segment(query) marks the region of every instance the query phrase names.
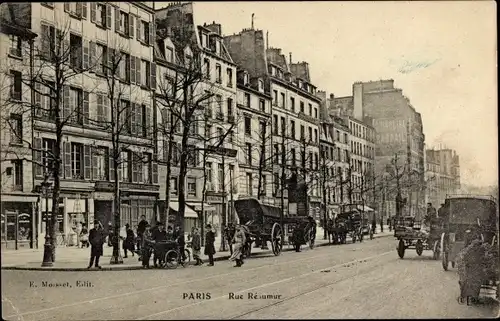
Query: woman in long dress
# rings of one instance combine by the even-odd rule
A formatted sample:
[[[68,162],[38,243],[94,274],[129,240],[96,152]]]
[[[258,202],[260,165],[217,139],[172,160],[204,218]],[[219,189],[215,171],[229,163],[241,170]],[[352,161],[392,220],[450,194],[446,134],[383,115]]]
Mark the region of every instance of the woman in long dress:
[[[229,261],[236,261],[236,263],[235,267],[241,267],[244,262],[243,261],[243,247],[246,241],[245,233],[241,227],[241,226],[237,225],[235,233],[233,237],[232,244],[233,242],[233,252],[230,258],[229,257]]]

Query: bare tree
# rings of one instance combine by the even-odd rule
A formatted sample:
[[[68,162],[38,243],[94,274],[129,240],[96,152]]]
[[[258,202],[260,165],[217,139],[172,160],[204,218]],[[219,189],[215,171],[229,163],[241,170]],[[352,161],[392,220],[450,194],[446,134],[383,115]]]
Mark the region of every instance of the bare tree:
[[[41,34],[38,40],[26,55],[32,58],[24,60],[20,67],[22,71],[14,70],[8,72],[12,82],[8,104],[11,112],[21,117],[26,127],[32,129],[40,123],[49,123],[49,131],[55,134],[55,141],[53,145],[42,146],[42,139],[23,134],[19,129],[18,122],[7,121],[11,131],[17,138],[18,142],[32,152],[34,156],[30,158],[30,153],[25,151],[12,151],[18,159],[35,163],[35,177],[49,177],[53,180],[52,189],[52,214],[44,249],[43,266],[51,266],[55,260],[55,246],[56,240],[55,229],[59,207],[60,185],[61,177],[71,176],[71,164],[63,160],[63,140],[65,127],[76,125],[87,125],[89,121],[89,91],[85,90],[81,91],[81,95],[71,95],[70,86],[83,84],[92,66],[89,58],[88,45],[85,40],[77,40],[70,36],[70,19],[63,19],[55,22],[53,27],[42,25]]]

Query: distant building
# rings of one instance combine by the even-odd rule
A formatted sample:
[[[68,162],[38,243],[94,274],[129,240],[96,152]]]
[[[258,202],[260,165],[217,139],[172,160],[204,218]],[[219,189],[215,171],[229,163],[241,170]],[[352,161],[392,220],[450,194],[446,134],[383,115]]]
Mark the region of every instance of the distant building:
[[[402,197],[407,199],[406,215],[415,215],[423,212],[425,208],[424,153],[424,136],[421,116],[403,94],[401,89],[395,88],[393,80],[379,80],[381,81],[359,82],[353,84],[353,95],[349,97],[332,98],[333,104],[331,108],[340,114],[360,119],[370,118],[376,132],[375,165],[376,180],[381,178],[383,174],[391,166],[391,162],[398,153],[398,165],[404,173],[401,186]],[[395,213],[395,195],[387,195],[387,205],[389,212]],[[395,184],[393,179],[390,184]]]
[[[426,162],[427,200],[432,203],[434,207],[438,208],[443,203],[446,198],[446,195],[459,193],[461,188],[460,179],[460,170],[459,157],[454,150],[448,149],[435,150],[433,149],[426,149]]]

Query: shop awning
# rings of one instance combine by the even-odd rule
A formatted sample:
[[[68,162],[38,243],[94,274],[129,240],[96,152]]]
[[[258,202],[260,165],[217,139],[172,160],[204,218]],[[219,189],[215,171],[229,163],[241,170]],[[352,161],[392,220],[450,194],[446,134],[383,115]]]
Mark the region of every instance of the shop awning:
[[[198,217],[197,213],[190,208],[186,206],[185,209],[184,217],[187,218],[198,218]],[[170,208],[176,212],[180,211],[179,210],[179,203],[177,202],[170,202]]]
[[[357,205],[357,209],[364,212],[372,212],[375,211],[371,208],[365,205]]]
[[[210,211],[214,211],[216,210],[215,206],[210,205],[205,203],[203,207],[203,210],[207,212]],[[186,204],[193,208],[194,208],[195,211],[201,211],[202,209],[201,203],[199,204],[188,203]]]

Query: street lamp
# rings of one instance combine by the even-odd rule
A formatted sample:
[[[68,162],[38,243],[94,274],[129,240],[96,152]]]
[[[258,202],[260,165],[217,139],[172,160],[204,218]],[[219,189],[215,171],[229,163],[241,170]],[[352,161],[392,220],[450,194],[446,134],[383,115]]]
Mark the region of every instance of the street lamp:
[[[49,197],[50,187],[52,183],[47,181],[49,175],[46,175],[45,180],[41,184],[43,193],[45,197],[45,235],[44,254],[43,258],[42,267],[49,267],[53,266],[51,241],[49,224],[48,211],[48,203]],[[51,214],[54,215],[54,213]]]

